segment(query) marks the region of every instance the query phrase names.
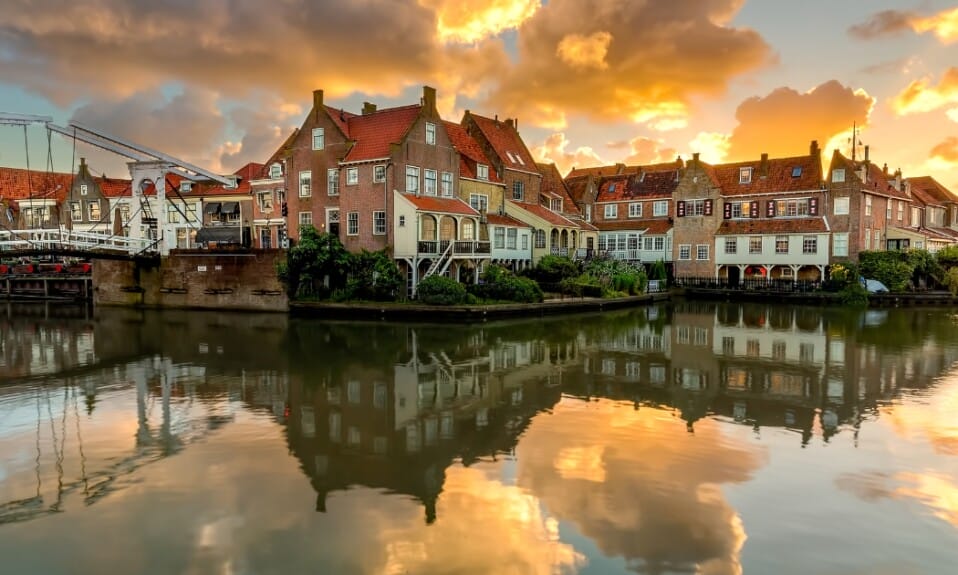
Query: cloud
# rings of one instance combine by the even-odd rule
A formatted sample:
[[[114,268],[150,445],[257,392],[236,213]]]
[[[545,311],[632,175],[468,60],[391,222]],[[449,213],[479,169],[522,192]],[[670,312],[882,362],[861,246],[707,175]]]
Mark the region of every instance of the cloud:
[[[567,174],[573,167],[578,168],[607,165],[607,161],[603,160],[592,148],[587,146],[579,147],[570,153],[566,151],[570,143],[563,132],[549,135],[542,144],[533,147],[532,153],[538,160],[548,163],[554,163],[561,174]]]
[[[473,43],[507,30],[516,28],[533,15],[541,6],[540,0],[419,0],[419,4],[434,10],[437,16],[437,29],[440,40],[447,42]]]
[[[930,152],[930,157],[940,159],[944,161],[958,165],[958,137],[951,136],[940,142],[933,147]]]
[[[297,106],[283,103],[274,99],[263,101],[257,106],[242,106],[229,112],[229,118],[232,125],[241,131],[243,135],[238,142],[225,142],[218,151],[218,161],[223,171],[233,172],[249,162],[265,163],[295,128],[294,124],[300,121],[301,109]]]
[[[927,77],[914,81],[893,100],[892,105],[895,112],[900,115],[933,111],[946,106],[958,105],[958,67],[952,67],[946,70],[937,86],[933,86],[931,78]]]
[[[608,64],[605,60],[612,37],[608,32],[601,31],[588,36],[577,34],[571,34],[562,38],[557,47],[556,53],[560,60],[574,69],[584,69],[593,68],[599,70],[604,70],[608,68]]]
[[[806,154],[811,140],[826,141],[850,127],[853,121],[860,126],[867,124],[875,99],[862,89],[854,90],[834,80],[823,83],[804,94],[787,87],[780,87],[764,97],[756,96],[743,101],[736,110],[737,125],[729,140],[728,156],[734,159],[755,158],[765,151],[773,156],[792,156]]]
[[[690,149],[694,152],[700,154],[701,160],[710,163],[721,163],[728,155],[730,144],[730,135],[714,132],[699,132],[689,144]]]
[[[947,44],[958,41],[958,8],[952,8],[927,17],[923,17],[911,11],[886,10],[875,13],[870,19],[863,23],[851,26],[848,31],[851,36],[865,40],[869,40],[899,34],[910,31],[920,34],[931,32],[943,43]]]
[[[914,56],[906,58],[902,58],[890,61],[869,65],[861,69],[861,72],[871,75],[888,74],[909,74],[916,65],[920,63],[920,59]]]
[[[649,164],[673,161],[677,157],[677,152],[674,148],[668,147],[663,147],[663,141],[641,136],[631,139],[628,143],[629,154],[622,162],[629,165],[644,164]]]
[[[638,123],[671,120],[659,127],[673,127],[688,115],[689,103],[694,96],[718,96],[724,92],[730,79],[770,62],[771,50],[758,33],[752,30],[724,26],[742,5],[738,0],[675,0],[668,2],[623,2],[608,0],[552,0],[521,25],[518,36],[518,54],[514,65],[503,71],[501,83],[492,90],[486,102],[489,107],[509,116],[524,115],[529,123],[559,129],[567,125],[568,115],[577,114],[601,121],[614,121],[629,118]]]

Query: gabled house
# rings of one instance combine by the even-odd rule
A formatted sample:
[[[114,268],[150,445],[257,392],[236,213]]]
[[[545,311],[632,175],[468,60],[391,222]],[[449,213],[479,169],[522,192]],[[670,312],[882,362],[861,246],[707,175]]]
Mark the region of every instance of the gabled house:
[[[0,206],[3,210],[0,221],[0,225],[12,229],[58,228],[63,224],[62,215],[59,208],[70,189],[74,178],[73,174],[69,174],[12,168],[0,168]]]
[[[759,160],[715,165],[706,164],[694,153],[675,191],[674,275],[723,278],[734,284],[743,279],[754,278],[792,280],[801,279],[822,280],[829,260],[829,225],[824,215],[825,192],[822,182],[820,150],[816,141],[812,141],[808,155],[786,158],[770,158],[764,153]]]
[[[585,219],[577,204],[573,199],[570,191],[554,163],[537,163],[537,168],[542,175],[541,194],[541,205],[576,223],[578,227],[578,237],[574,239],[570,238],[572,245],[568,246],[572,252],[573,257],[580,258],[590,257],[594,252],[598,242],[598,229]]]
[[[252,196],[252,220],[253,226],[252,237],[254,246],[261,249],[288,248],[288,209],[286,183],[286,159],[299,131],[295,129],[291,134],[263,166],[259,174],[250,181],[250,192]]]
[[[958,197],[930,176],[908,178],[905,183],[906,192],[911,194],[912,200],[912,227],[922,232],[925,237],[924,243],[925,249],[933,253],[944,247],[955,244],[958,240]],[[915,219],[916,209],[919,217]]]

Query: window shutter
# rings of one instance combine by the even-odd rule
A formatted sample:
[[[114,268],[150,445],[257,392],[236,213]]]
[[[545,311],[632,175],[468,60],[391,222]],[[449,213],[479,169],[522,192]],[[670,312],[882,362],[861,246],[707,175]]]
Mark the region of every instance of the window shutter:
[[[723,215],[724,219],[731,219],[732,215],[731,206],[732,208],[731,203],[726,201],[723,205]]]
[[[684,217],[685,215],[685,201],[678,201],[676,204],[676,213],[677,217]]]
[[[818,216],[818,197],[813,197],[809,199],[809,214],[812,216]]]
[[[713,212],[713,199],[706,199],[704,203],[704,208],[703,212],[704,216],[712,216]]]
[[[766,217],[772,218],[775,217],[776,209],[776,203],[773,199],[766,202]]]
[[[757,200],[750,202],[750,214],[749,214],[751,218],[759,218],[759,203]]]

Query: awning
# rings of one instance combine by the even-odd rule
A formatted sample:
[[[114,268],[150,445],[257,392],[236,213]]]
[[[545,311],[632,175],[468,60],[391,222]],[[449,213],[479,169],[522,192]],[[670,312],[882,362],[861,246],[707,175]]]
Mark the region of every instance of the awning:
[[[216,214],[220,213],[221,203],[217,202],[206,203],[204,210],[204,214]]]
[[[195,240],[197,244],[206,244],[211,242],[222,243],[234,243],[239,244],[242,240],[242,228],[238,227],[205,227],[198,230]]]
[[[239,202],[222,202],[221,213],[226,214],[230,214],[239,213]]]

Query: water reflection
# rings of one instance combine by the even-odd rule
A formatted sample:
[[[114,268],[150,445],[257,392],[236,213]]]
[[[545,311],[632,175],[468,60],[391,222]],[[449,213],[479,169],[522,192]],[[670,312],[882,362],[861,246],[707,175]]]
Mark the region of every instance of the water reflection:
[[[928,542],[948,538],[958,526],[955,405],[958,383],[949,374],[958,356],[958,331],[951,315],[927,310],[849,311],[833,309],[686,302],[619,313],[465,326],[339,323],[289,320],[283,316],[104,310],[70,321],[44,314],[0,316],[0,523],[30,526],[33,537],[45,536],[39,516],[71,517],[84,509],[134,504],[141,514],[181,514],[179,510],[149,506],[150,490],[179,501],[189,489],[192,506],[213,505],[191,523],[195,540],[168,553],[196,571],[242,566],[255,572],[278,560],[307,570],[319,565],[337,572],[491,572],[511,564],[517,574],[589,571],[740,573],[748,570],[748,549],[764,549],[762,518],[747,500],[763,501],[762,476],[789,482],[827,464],[835,466],[824,486],[808,487],[809,495],[834,502],[830,488],[863,505],[900,504],[899,521],[924,513],[949,527],[944,533],[922,524]],[[273,523],[275,533],[310,532],[327,538],[319,554],[304,533],[269,549],[239,549],[240,541],[257,541]],[[267,520],[235,503],[252,498],[266,515],[271,501],[284,510]],[[193,485],[182,484],[196,465],[210,467]],[[843,455],[830,458],[810,450],[827,446]],[[226,478],[237,483],[226,493],[215,492]],[[244,453],[255,443],[258,461]],[[287,449],[295,466],[281,463]],[[947,562],[947,547],[934,559]]]

